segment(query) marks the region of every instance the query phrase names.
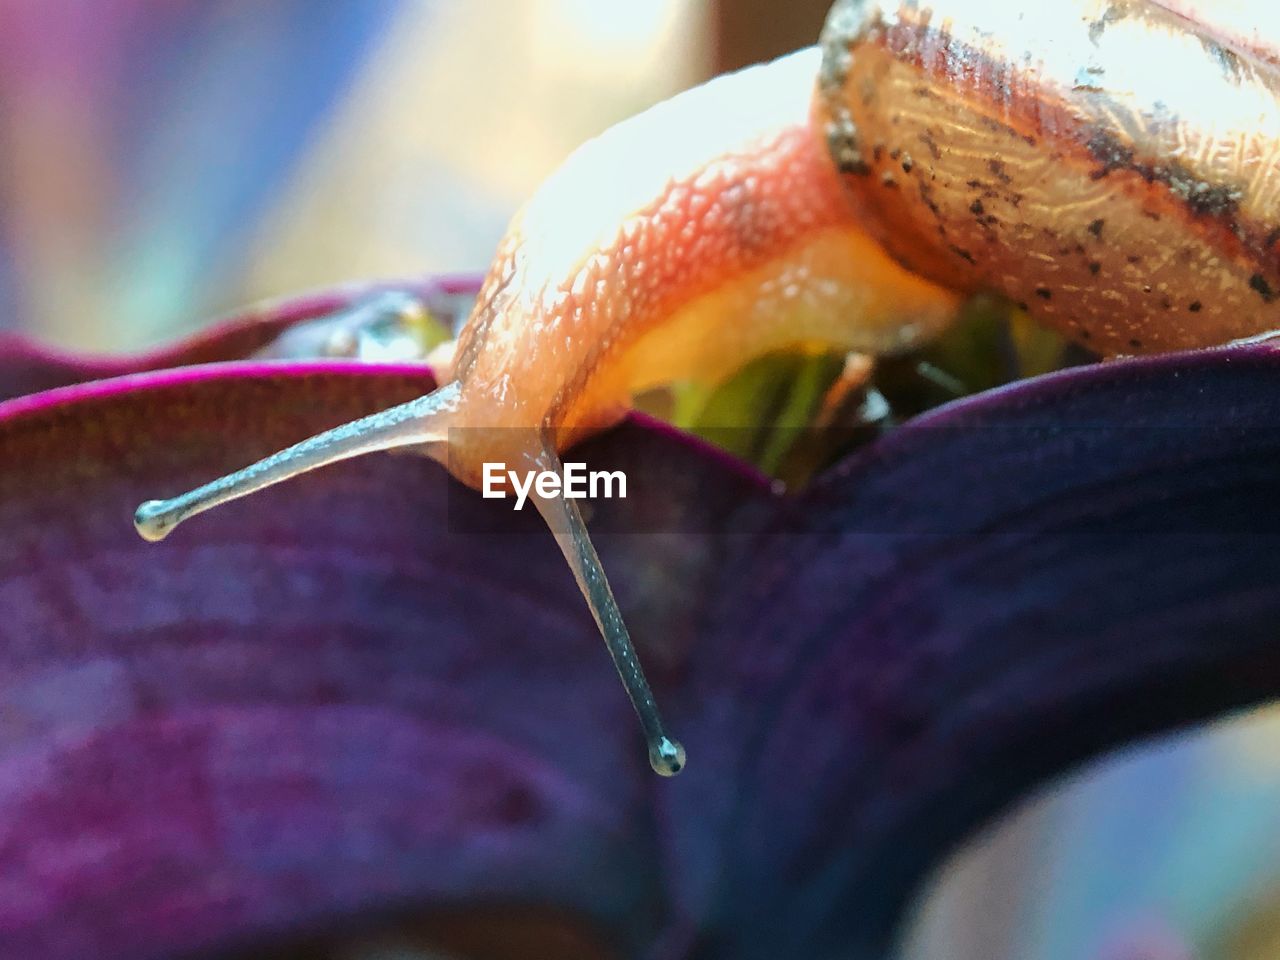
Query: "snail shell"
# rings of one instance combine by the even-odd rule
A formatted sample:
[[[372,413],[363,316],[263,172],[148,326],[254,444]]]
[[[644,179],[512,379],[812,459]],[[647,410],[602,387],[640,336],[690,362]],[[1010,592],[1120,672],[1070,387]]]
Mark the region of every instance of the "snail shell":
[[[1228,26],[1217,29],[1189,17],[1200,9],[1131,0],[1059,2],[1028,7],[968,2],[884,5],[856,0],[836,0],[825,28],[817,110],[819,125],[868,225],[900,263],[954,290],[996,290],[1105,355],[1211,346],[1280,327],[1280,71],[1262,34],[1243,25],[1269,22],[1259,3],[1228,5]]]

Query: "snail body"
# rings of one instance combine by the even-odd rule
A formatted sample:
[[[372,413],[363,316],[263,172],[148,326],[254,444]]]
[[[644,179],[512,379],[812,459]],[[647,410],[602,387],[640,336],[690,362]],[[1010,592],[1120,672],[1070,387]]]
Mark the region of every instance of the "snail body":
[[[411,446],[439,460],[462,482],[479,488],[487,462],[558,470],[560,449],[619,420],[634,393],[676,380],[717,381],[756,356],[778,349],[814,345],[876,355],[906,349],[948,326],[966,295],[983,290],[1002,294],[1105,356],[1212,345],[1280,328],[1280,72],[1262,33],[1245,30],[1253,4],[1230,5],[1234,26],[1219,34],[1196,21],[1188,4],[1087,0],[1017,10],[965,2],[877,4],[863,0],[836,0],[819,46],[711,81],[609,130],[574,153],[513,219],[457,344],[438,358],[439,389],[424,397],[323,434],[175,499],[143,503],[134,520],[144,538],[159,540],[186,517],[310,469],[370,451]],[[669,776],[684,766],[684,749],[667,735],[575,501],[534,496],[586,598],[640,718],[654,769]]]
[[[715,382],[764,352],[811,343],[876,354],[907,348],[943,328],[954,316],[959,297],[898,265],[862,227],[813,127],[811,90],[821,56],[813,48],[712,81],[613,127],[577,150],[516,216],[506,232],[444,377],[460,383],[467,427],[526,429],[533,424],[557,430],[562,447],[621,418],[635,393],[680,379]],[[476,487],[475,468],[500,450],[460,451],[456,441],[451,452],[454,473]]]

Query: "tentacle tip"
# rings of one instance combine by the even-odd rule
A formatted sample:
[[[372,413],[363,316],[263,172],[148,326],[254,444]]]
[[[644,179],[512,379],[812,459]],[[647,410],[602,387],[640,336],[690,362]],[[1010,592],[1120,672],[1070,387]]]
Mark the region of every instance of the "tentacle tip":
[[[140,537],[150,542],[157,542],[164,539],[177,525],[177,520],[173,514],[168,500],[149,500],[139,505],[134,515],[134,525]]]
[[[664,777],[673,777],[682,771],[686,764],[686,753],[684,748],[679,742],[664,736],[649,746],[649,758],[651,766],[655,772]]]

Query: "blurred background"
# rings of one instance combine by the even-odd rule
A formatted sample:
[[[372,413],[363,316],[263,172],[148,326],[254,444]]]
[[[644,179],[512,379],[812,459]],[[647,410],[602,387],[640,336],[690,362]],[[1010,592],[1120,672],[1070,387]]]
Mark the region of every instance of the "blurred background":
[[[0,0],[0,326],[81,350],[128,351],[183,335],[250,301],[341,282],[483,268],[515,207],[575,145],[614,122],[717,72],[779,54],[814,40],[829,0],[334,0]],[[1280,957],[1280,711],[1265,710],[1105,759],[1034,796],[967,846],[938,873],[918,909],[903,952],[911,960],[1253,960]],[[426,956],[384,945],[352,948],[343,957]]]
[[[150,344],[184,333],[247,301],[341,281],[485,267],[513,210],[574,146],[609,125],[718,71],[811,42],[827,2],[668,0],[616,3],[587,0],[335,0],[0,0],[0,323],[72,347],[120,350]]]

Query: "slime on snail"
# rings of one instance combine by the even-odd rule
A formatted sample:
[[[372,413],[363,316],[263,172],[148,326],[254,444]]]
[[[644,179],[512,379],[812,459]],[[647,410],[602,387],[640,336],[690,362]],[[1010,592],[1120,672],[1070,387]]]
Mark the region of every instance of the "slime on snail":
[[[1249,26],[1273,20],[1260,0],[1238,0],[1215,7],[1225,26],[1211,27],[1196,3],[1082,0],[1017,9],[960,0],[893,4],[836,0],[818,46],[711,81],[616,126],[579,148],[514,217],[450,358],[436,369],[440,388],[424,397],[333,429],[179,497],[143,503],[134,520],[142,537],[158,541],[193,514],[326,464],[375,451],[412,446],[444,464],[459,481],[479,488],[486,461],[559,470],[561,449],[620,420],[635,393],[676,380],[715,382],[764,352],[814,345],[879,356],[907,349],[944,329],[973,292],[995,292],[1105,356],[1218,345],[1280,328],[1280,61],[1267,33]],[[641,724],[654,770],[672,776],[686,764],[683,746],[669,736],[575,501],[534,496],[595,618]]]

